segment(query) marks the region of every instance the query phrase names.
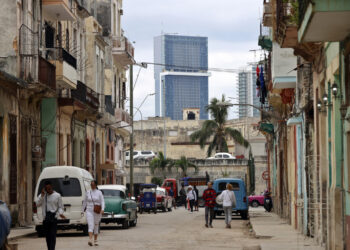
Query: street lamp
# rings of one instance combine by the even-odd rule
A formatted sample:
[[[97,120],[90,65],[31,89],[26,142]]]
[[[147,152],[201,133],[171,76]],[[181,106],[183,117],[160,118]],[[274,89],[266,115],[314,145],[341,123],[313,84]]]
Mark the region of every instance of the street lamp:
[[[150,93],[152,94],[147,94],[144,99],[139,106],[138,108],[139,110],[149,96],[152,96],[156,94],[157,93]]]

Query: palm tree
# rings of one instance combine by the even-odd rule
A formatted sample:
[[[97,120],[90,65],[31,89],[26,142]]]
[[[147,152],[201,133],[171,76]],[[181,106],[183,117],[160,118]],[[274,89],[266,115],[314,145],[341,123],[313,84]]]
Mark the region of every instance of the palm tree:
[[[209,157],[213,150],[220,152],[228,152],[227,139],[229,136],[237,143],[247,148],[249,145],[249,143],[242,135],[238,130],[225,126],[227,120],[228,112],[228,107],[223,105],[219,105],[219,102],[225,102],[225,97],[223,94],[221,101],[216,98],[212,98],[210,104],[206,108],[207,112],[209,112],[213,118],[213,120],[207,120],[202,124],[202,128],[192,133],[190,137],[193,142],[198,141],[202,150],[211,137],[212,139],[209,144],[207,151],[207,156]]]
[[[158,169],[164,174],[164,173],[166,169],[170,172],[171,172],[171,168],[173,167],[173,160],[169,158],[165,158],[163,153],[161,152],[159,152],[157,157],[153,159],[152,160],[149,165],[149,167],[151,171],[152,174],[154,174],[155,170]]]
[[[180,159],[175,161],[174,164],[174,165],[176,168],[180,168],[182,171],[183,176],[187,175],[187,171],[190,167],[195,169],[196,173],[198,171],[198,167],[194,164],[188,161],[188,160],[185,156],[181,156],[181,158]]]

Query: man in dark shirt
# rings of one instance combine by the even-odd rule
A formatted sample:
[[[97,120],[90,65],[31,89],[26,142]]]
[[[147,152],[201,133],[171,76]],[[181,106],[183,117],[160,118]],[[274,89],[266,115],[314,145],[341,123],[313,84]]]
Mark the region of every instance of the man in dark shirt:
[[[205,226],[213,228],[212,223],[214,215],[214,210],[216,197],[216,193],[214,189],[212,187],[213,184],[210,182],[208,182],[208,187],[203,193],[203,198],[205,202],[205,218],[206,222]],[[209,226],[208,224],[209,221]]]
[[[195,206],[195,211],[199,211],[198,207],[199,205],[199,191],[196,187],[196,185],[194,185],[194,189],[193,190],[196,194],[196,198],[194,206]]]

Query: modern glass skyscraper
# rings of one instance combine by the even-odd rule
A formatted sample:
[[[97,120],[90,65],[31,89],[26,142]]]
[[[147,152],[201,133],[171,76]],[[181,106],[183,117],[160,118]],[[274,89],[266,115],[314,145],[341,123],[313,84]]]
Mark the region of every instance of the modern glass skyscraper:
[[[259,105],[259,97],[257,97],[256,90],[256,81],[257,77],[256,72],[256,65],[252,65],[251,70],[245,71],[247,70],[243,70],[238,73],[238,90],[239,104],[243,104],[242,106],[239,106],[239,118],[250,117],[259,117],[260,115],[260,111],[250,106],[245,106],[244,104],[250,104],[258,107]]]
[[[183,109],[188,108],[200,108],[200,119],[208,119],[208,114],[205,110],[206,105],[208,105],[208,50],[208,39],[206,37],[171,35],[166,34],[154,38],[154,62],[162,65],[154,65],[155,90],[156,94],[155,99],[155,112],[156,116],[164,116],[169,117],[174,120],[183,120]]]

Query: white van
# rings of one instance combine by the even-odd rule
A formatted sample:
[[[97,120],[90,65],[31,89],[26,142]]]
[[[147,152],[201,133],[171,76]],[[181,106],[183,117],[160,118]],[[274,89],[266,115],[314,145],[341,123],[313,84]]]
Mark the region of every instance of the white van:
[[[139,151],[135,150],[134,152],[133,150],[133,159],[138,159],[151,160],[156,157],[155,153],[152,151]],[[125,154],[125,158],[128,162],[130,159],[130,151],[126,151]]]
[[[90,185],[93,178],[89,172],[81,168],[68,166],[55,166],[53,167],[46,167],[40,175],[36,186],[33,207],[33,218],[36,229],[39,236],[43,236],[43,219],[41,207],[37,207],[35,202],[40,194],[45,182],[49,180],[52,184],[55,191],[61,194],[64,208],[64,214],[67,219],[58,218],[57,228],[62,230],[71,229],[83,230],[84,234],[88,234],[88,229],[86,216],[81,214],[82,210],[82,203],[85,197],[86,192],[91,189]]]

